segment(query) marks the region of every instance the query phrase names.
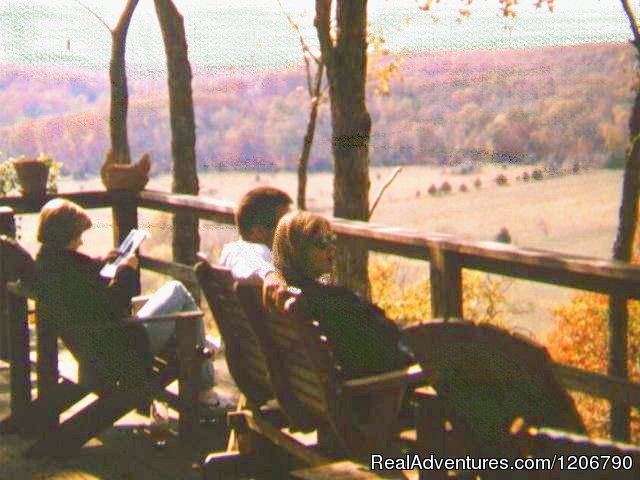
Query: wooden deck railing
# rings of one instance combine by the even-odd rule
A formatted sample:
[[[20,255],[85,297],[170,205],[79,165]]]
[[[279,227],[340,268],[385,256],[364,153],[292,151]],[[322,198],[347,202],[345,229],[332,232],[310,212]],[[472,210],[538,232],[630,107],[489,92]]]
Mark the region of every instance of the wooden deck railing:
[[[333,218],[333,225],[340,241],[347,243],[357,242],[370,250],[429,262],[432,313],[434,317],[463,317],[462,269],[470,269],[549,284],[602,293],[620,295],[630,299],[640,299],[640,267],[618,262],[517,247],[512,245],[489,242],[463,241],[450,235],[421,233],[406,229]],[[226,224],[234,224],[234,204],[210,198],[151,191],[144,191],[137,195],[102,192],[87,192],[60,194],[87,208],[113,207],[114,211],[114,240],[120,238],[137,225],[138,208],[142,208],[170,213],[185,211],[196,214],[200,219]],[[617,378],[556,363],[556,371],[564,385],[568,388],[606,399],[615,404],[640,407],[640,384],[631,382],[626,378]],[[193,285],[194,279],[191,267],[163,259],[141,256],[141,268],[176,277]],[[11,207],[17,213],[37,213],[46,199],[28,200],[21,197],[6,197],[0,200],[0,205]],[[627,345],[617,344],[608,357],[627,362]],[[626,332],[610,332],[612,338],[627,338]],[[4,330],[0,328],[0,341]]]

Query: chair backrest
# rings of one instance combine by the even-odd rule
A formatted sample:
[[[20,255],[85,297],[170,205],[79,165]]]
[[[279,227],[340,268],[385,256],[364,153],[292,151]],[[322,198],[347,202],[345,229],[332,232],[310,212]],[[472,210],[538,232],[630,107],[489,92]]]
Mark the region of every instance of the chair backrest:
[[[266,360],[259,345],[258,341],[234,288],[234,281],[229,270],[219,266],[214,266],[202,259],[194,268],[197,279],[213,315],[225,345],[225,355],[230,373],[236,383],[247,399],[250,407],[254,409],[259,407],[274,397]]]
[[[35,262],[28,252],[14,240],[5,236],[0,236],[0,278],[5,282],[19,281],[29,294],[35,296],[36,292],[39,287],[37,270]]]
[[[572,399],[554,376],[550,357],[545,349],[522,337],[488,325],[478,325],[465,321],[437,321],[408,328],[405,332],[406,341],[410,345],[427,376],[432,379],[437,389],[452,405],[460,416],[466,419],[469,427],[486,440],[487,435],[507,435],[512,421],[519,416],[531,425],[552,427],[584,434],[585,428]]]
[[[259,315],[248,315],[253,321],[253,327],[268,363],[275,395],[284,412],[294,428],[303,431],[310,431],[322,426],[330,426],[335,415],[339,392],[335,366],[327,342],[318,325],[309,315],[301,297],[293,301],[287,314],[261,311]],[[255,309],[256,305],[251,303],[250,296],[240,291],[243,304]]]

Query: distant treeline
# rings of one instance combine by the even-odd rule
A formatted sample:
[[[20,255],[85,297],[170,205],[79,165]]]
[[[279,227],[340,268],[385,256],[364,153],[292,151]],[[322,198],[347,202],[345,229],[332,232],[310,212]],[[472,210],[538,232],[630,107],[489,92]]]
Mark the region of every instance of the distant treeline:
[[[546,161],[557,164],[568,162],[596,166],[619,163],[623,157],[627,135],[627,124],[632,97],[633,51],[626,44],[593,44],[535,49],[428,52],[404,57],[388,97],[369,94],[368,105],[372,118],[371,163],[375,165],[418,164],[452,165],[461,161],[490,159],[520,163]],[[302,68],[245,76],[233,73],[212,75],[196,72],[193,83],[197,130],[197,155],[200,168],[269,170],[295,168],[307,122],[309,101]],[[79,176],[96,174],[108,148],[109,74],[66,69],[4,65],[0,71],[0,150],[7,156],[47,152],[64,163],[64,171]],[[151,151],[155,173],[165,172],[171,169],[169,115],[165,78],[154,78],[130,81],[129,137],[134,156]],[[329,105],[322,105],[310,167],[315,170],[331,168]],[[369,86],[373,93],[374,77]]]

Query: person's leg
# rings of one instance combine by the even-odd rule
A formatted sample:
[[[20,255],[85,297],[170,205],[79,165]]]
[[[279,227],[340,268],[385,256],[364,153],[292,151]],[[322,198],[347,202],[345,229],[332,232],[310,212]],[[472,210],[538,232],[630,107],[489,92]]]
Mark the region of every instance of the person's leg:
[[[169,281],[156,291],[138,312],[136,316],[143,318],[180,312],[197,310],[198,307],[190,293],[180,281]],[[161,351],[175,332],[175,322],[156,322],[149,324],[144,324],[149,336],[149,340],[152,352],[157,353]],[[213,362],[204,360],[202,367],[201,384],[202,389],[210,388],[214,383],[214,377]],[[197,344],[207,346],[204,324],[201,318],[197,323]]]

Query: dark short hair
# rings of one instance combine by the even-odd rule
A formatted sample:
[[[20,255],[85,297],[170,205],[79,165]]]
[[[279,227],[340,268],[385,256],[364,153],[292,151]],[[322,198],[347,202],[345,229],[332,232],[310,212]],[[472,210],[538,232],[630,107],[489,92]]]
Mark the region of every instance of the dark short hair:
[[[41,210],[39,220],[37,236],[37,240],[43,244],[63,248],[72,240],[78,237],[86,230],[92,226],[92,222],[82,207],[66,199],[57,198],[46,203]]]
[[[262,226],[268,229],[275,229],[277,221],[278,210],[283,207],[287,208],[292,202],[291,197],[285,192],[274,187],[260,186],[249,191],[241,198],[236,211],[236,224],[243,239],[250,235],[252,229],[256,226]]]

